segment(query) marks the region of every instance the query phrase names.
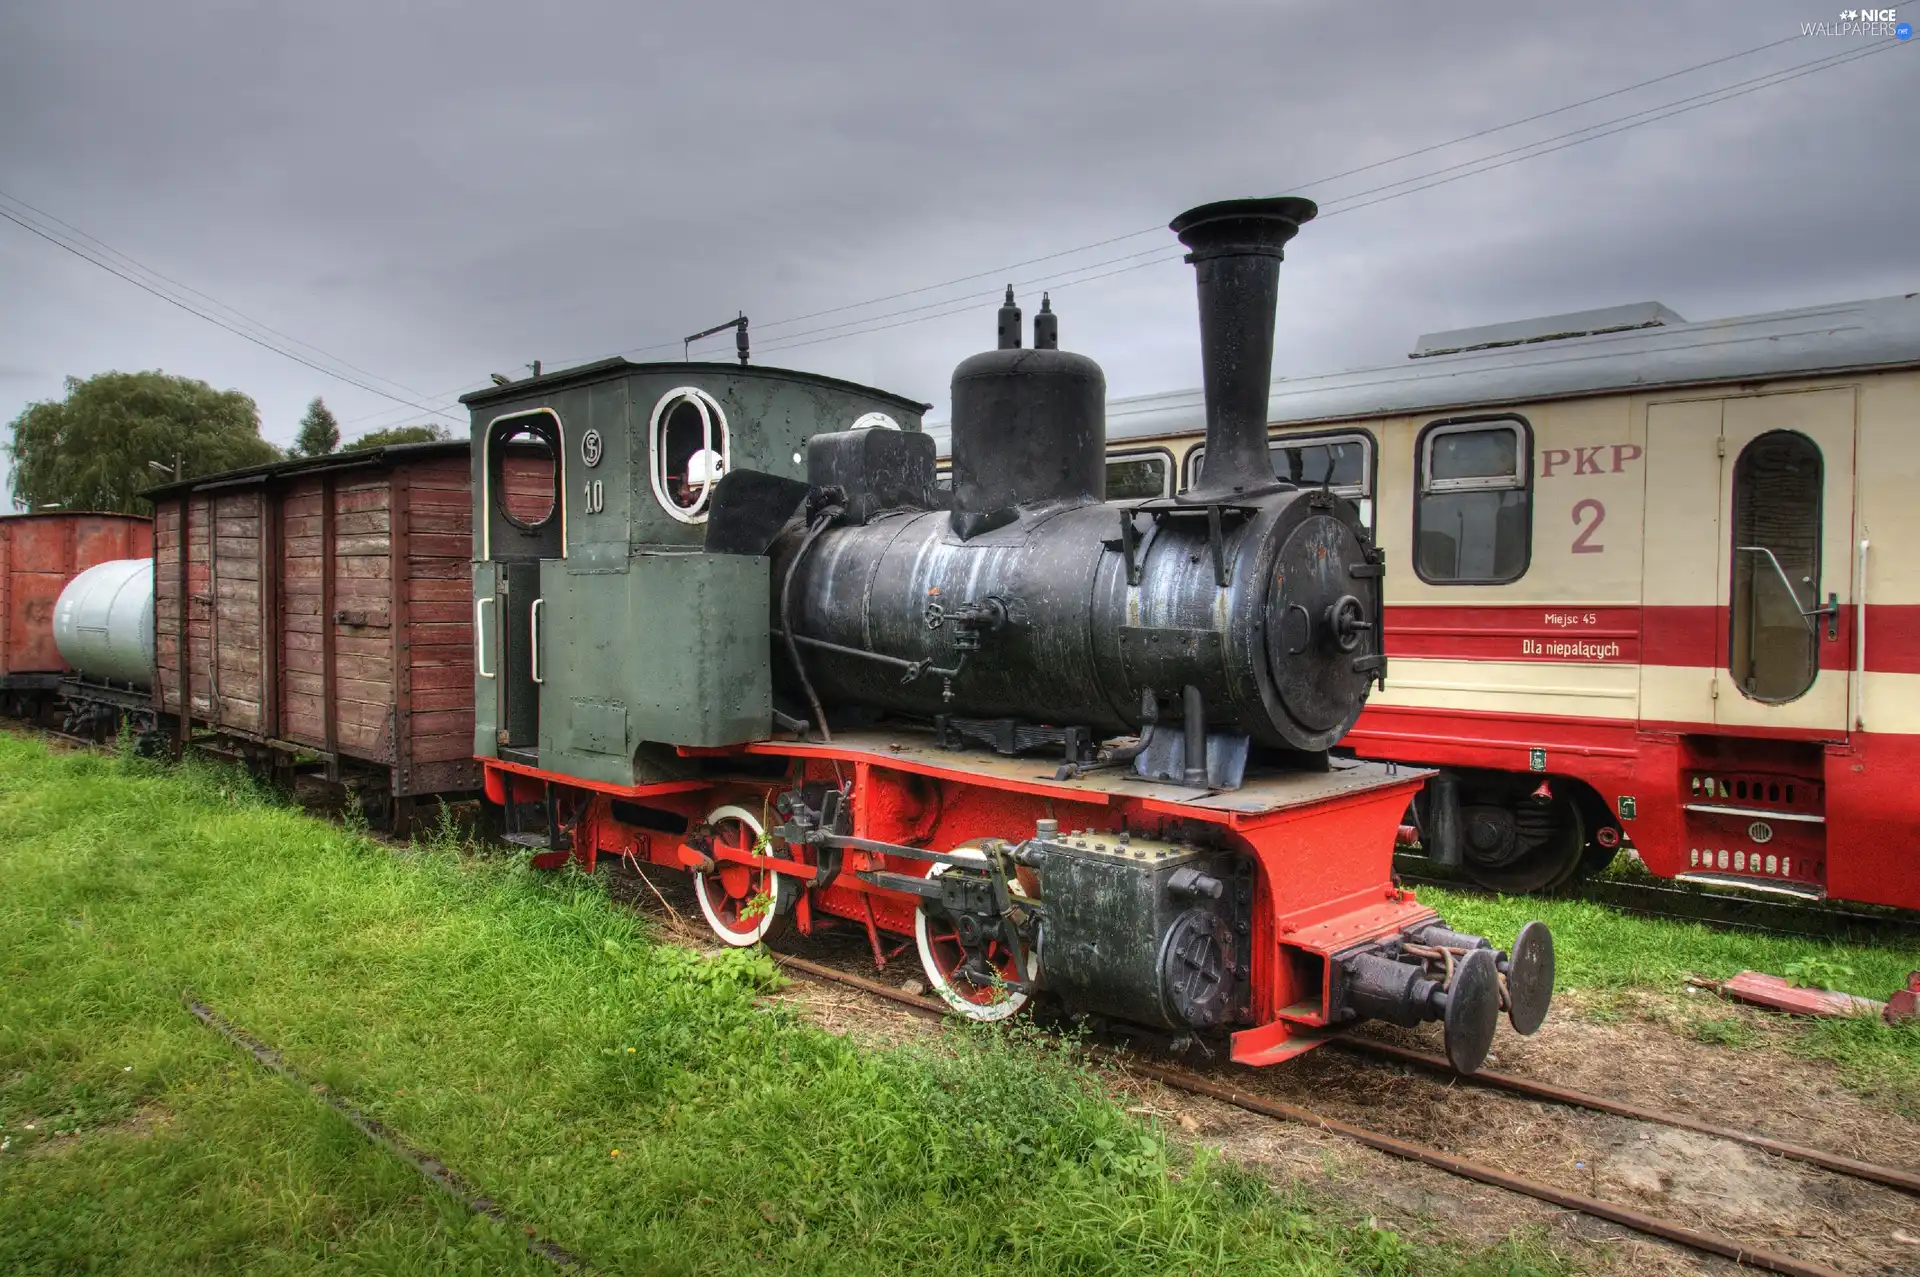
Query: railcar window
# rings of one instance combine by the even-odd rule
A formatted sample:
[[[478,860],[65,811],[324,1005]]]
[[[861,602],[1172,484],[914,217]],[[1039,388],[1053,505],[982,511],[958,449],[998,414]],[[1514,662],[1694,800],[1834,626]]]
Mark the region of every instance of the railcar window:
[[[954,483],[953,474],[950,468],[942,468],[936,471],[935,486],[938,490],[949,492],[953,490]]]
[[[1271,442],[1269,452],[1276,476],[1306,487],[1325,487],[1356,502],[1362,521],[1373,528],[1372,475],[1372,439],[1363,433],[1326,436],[1295,437]],[[1204,466],[1205,448],[1196,446],[1190,454],[1188,487],[1200,482]]]
[[[1106,495],[1108,500],[1117,500],[1171,496],[1171,455],[1165,452],[1156,451],[1145,453],[1119,453],[1109,457],[1106,470]]]
[[[727,422],[721,407],[711,395],[694,387],[681,387],[662,397],[653,411],[650,428],[650,466],[654,496],[671,517],[686,523],[704,523],[712,487],[727,469],[729,453]]]
[[[1503,584],[1519,578],[1527,569],[1530,553],[1531,511],[1530,429],[1523,418],[1439,421],[1423,432],[1419,451],[1420,473],[1415,514],[1415,568],[1422,579],[1435,584]]]
[[[1818,673],[1818,628],[1803,615],[1819,607],[1820,594],[1823,461],[1816,443],[1793,431],[1773,431],[1754,438],[1740,453],[1733,471],[1731,595],[1728,669],[1737,686],[1752,699],[1777,703],[1794,699],[1808,691]]]

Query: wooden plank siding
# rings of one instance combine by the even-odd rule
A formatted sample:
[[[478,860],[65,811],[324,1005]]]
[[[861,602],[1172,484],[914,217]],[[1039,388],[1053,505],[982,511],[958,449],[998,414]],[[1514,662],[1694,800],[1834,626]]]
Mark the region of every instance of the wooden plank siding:
[[[472,760],[471,489],[465,451],[439,450],[321,468],[304,461],[266,472],[259,486],[164,495],[156,503],[156,701],[168,713],[179,712],[183,635],[193,716],[217,730],[272,746],[295,747],[323,756],[336,777],[346,761],[388,769],[395,797],[478,787],[478,767]],[[185,572],[181,572],[179,523],[183,505],[187,519]]]

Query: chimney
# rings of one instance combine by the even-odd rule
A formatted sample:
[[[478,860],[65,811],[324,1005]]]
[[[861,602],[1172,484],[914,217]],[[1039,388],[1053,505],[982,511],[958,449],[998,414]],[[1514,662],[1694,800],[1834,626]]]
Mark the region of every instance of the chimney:
[[[1222,201],[1193,208],[1173,220],[1169,227],[1190,250],[1185,259],[1196,267],[1206,410],[1206,447],[1201,483],[1180,497],[1182,502],[1198,504],[1244,499],[1292,486],[1275,478],[1268,452],[1267,415],[1272,366],[1278,277],[1283,247],[1318,212],[1315,203],[1300,196]]]

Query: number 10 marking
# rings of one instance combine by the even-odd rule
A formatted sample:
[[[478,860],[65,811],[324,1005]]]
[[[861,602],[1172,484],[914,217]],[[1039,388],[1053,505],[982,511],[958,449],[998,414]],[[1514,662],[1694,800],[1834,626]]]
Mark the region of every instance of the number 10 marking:
[[[584,493],[585,513],[593,514],[601,512],[604,507],[604,493],[602,480],[594,480],[585,485]]]

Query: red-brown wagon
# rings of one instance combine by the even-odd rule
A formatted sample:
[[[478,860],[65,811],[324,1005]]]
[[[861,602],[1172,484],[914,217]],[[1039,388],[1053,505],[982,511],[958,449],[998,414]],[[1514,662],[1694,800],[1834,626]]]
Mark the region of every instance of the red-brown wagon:
[[[390,812],[397,833],[406,830],[417,798],[478,790],[481,781],[473,755],[469,446],[461,441],[396,446],[271,465],[174,484],[155,490],[155,709],[184,743],[200,730],[232,744],[257,767],[288,777],[302,756],[318,759],[328,779],[352,784],[372,812]]]

